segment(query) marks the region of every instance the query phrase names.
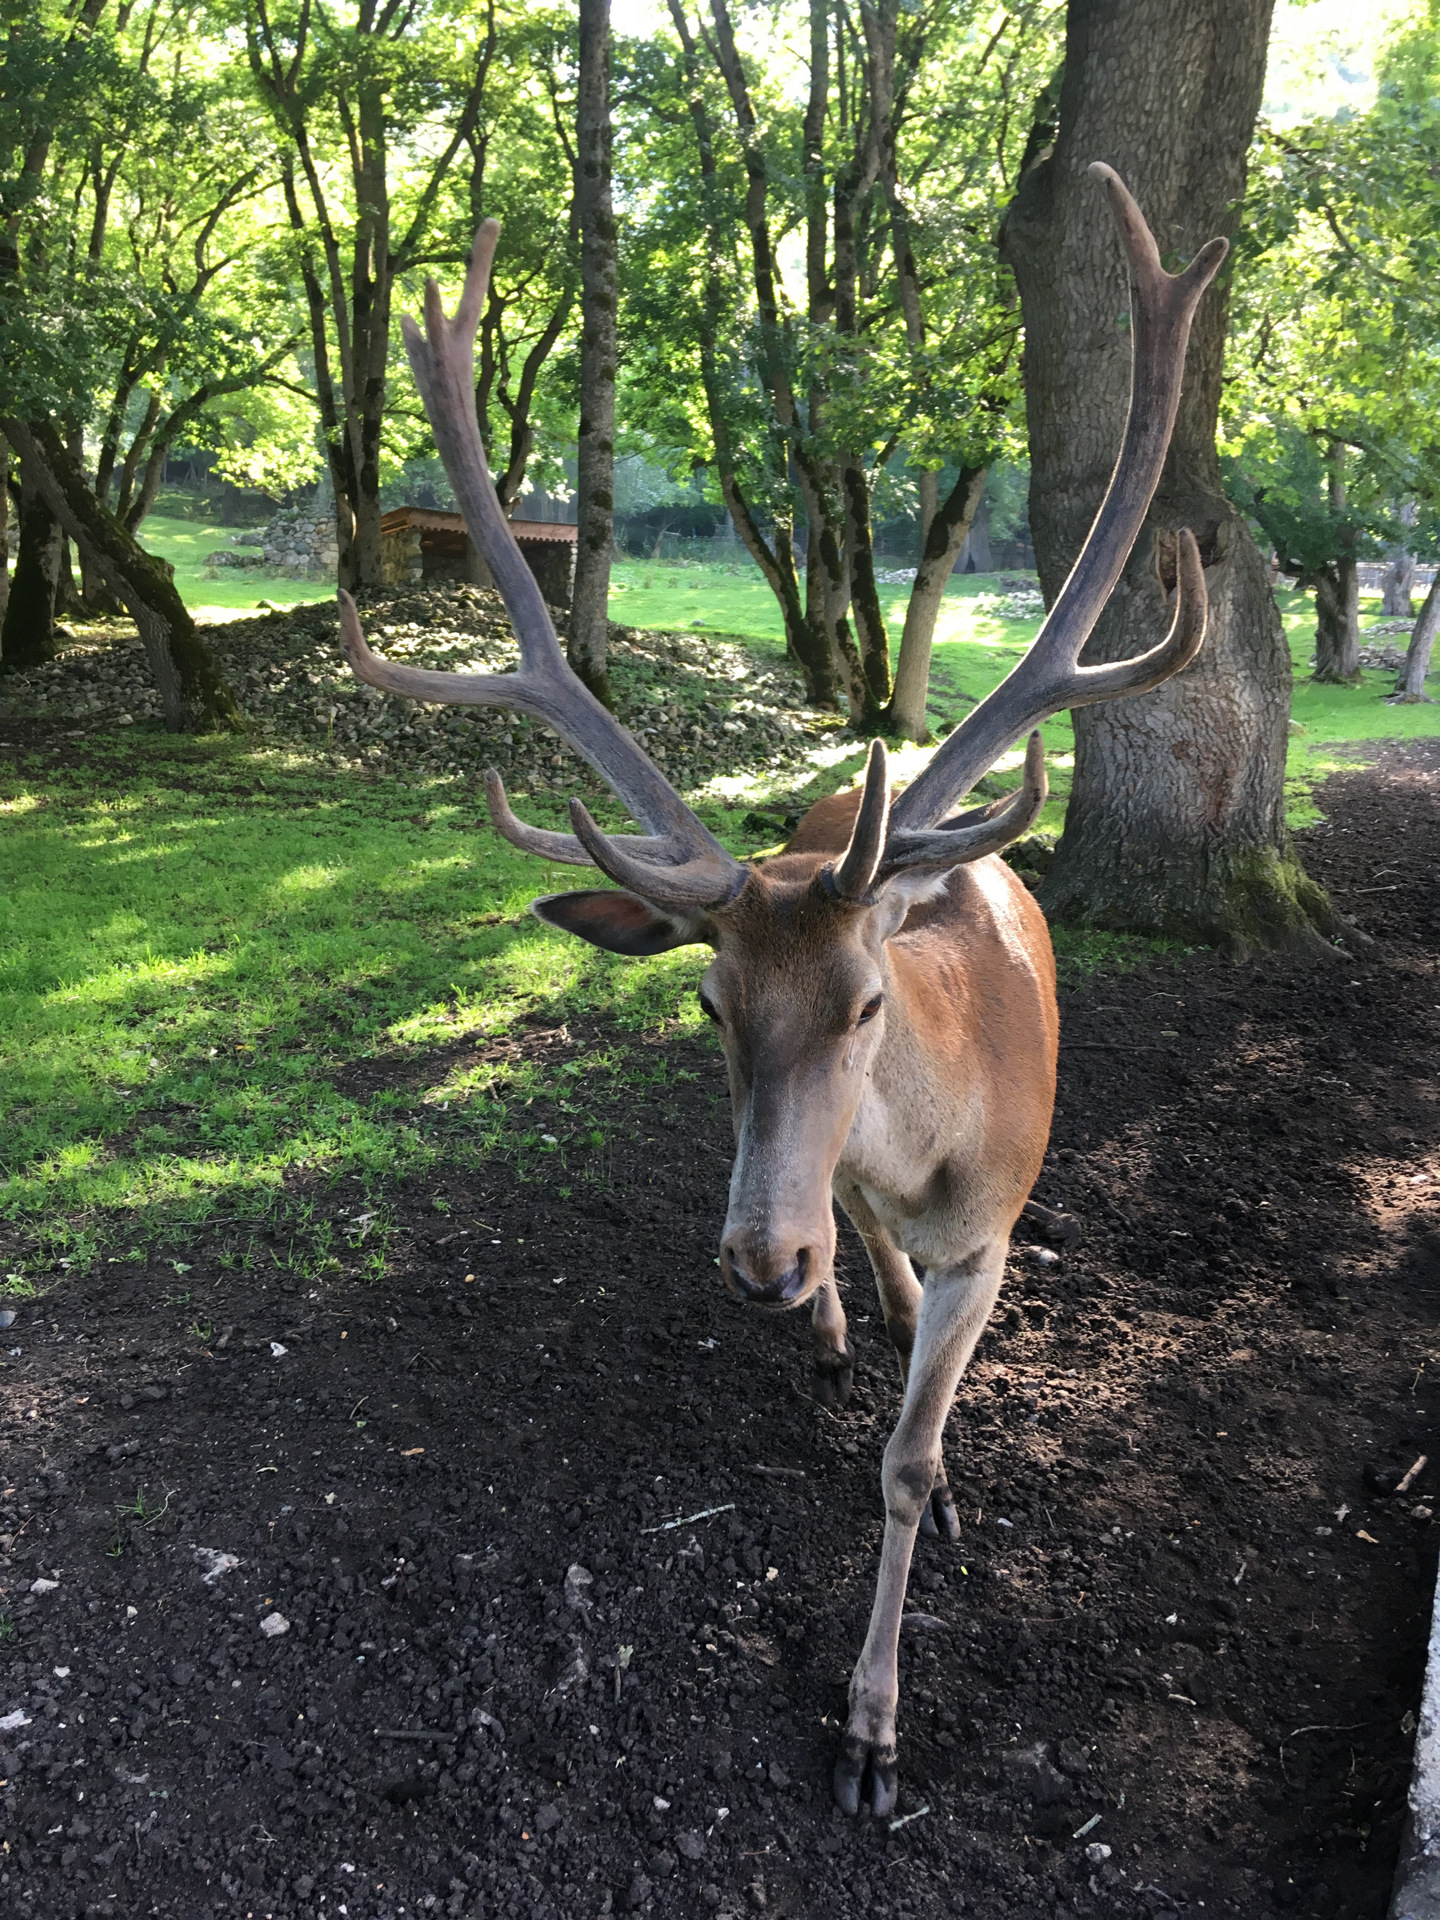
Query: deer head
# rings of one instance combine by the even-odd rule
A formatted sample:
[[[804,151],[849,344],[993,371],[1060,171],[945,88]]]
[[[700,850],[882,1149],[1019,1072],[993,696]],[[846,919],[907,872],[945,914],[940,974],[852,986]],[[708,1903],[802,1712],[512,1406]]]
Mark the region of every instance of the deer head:
[[[427,285],[424,333],[407,317],[403,330],[415,378],[468,527],[507,605],[521,651],[517,673],[478,676],[395,667],[368,650],[350,596],[340,593],[342,636],[353,672],[372,686],[420,700],[498,706],[542,717],[604,779],[646,831],[640,835],[606,835],[579,799],[570,801],[571,834],[535,829],[514,816],[497,772],[486,773],[490,819],[510,843],[550,860],[597,868],[619,887],[545,896],[532,905],[541,920],[617,953],[645,956],[697,941],[714,949],[700,995],[724,1042],[738,1143],[721,1258],[727,1284],[742,1297],[779,1308],[801,1304],[828,1278],[835,1244],[831,1181],[878,1053],[897,1021],[914,1030],[914,1011],[897,992],[891,938],[958,867],[997,852],[1033,824],[1047,793],[1038,723],[1060,709],[1146,692],[1185,666],[1203,643],[1207,599],[1198,549],[1188,530],[1178,536],[1176,609],[1169,636],[1141,657],[1082,667],[1078,656],[1126,562],[1158,483],[1178,404],[1191,316],[1227,250],[1223,239],[1208,244],[1179,276],[1168,275],[1137,206],[1113,170],[1099,164],[1134,282],[1132,402],[1113,479],[1079,558],[1032,646],[1014,670],[948,737],[919,777],[892,802],[884,745],[874,741],[848,844],[835,855],[798,848],[765,861],[737,861],[692,813],[628,732],[568,669],[539,590],[510,532],[488,471],[473,405],[473,341],[499,229],[493,220],[479,228],[458,310],[448,318],[433,280]],[[1011,796],[970,811],[952,811],[997,757],[1028,733],[1023,782]]]

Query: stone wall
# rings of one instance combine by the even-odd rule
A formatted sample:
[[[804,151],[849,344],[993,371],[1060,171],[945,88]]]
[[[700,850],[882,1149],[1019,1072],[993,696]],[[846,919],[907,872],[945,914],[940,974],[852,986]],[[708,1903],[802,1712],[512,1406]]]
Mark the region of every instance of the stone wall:
[[[314,579],[335,577],[338,569],[338,547],[333,509],[306,506],[280,509],[264,529],[263,550],[266,569],[283,577]]]

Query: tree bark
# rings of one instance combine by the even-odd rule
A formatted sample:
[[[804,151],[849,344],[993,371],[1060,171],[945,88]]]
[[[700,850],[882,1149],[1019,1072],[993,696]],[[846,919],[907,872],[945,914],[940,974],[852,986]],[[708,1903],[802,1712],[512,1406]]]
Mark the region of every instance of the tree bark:
[[[1238,951],[1313,939],[1337,926],[1326,896],[1299,868],[1286,830],[1283,786],[1291,678],[1288,648],[1261,557],[1244,521],[1224,496],[1215,444],[1228,300],[1223,280],[1202,301],[1190,342],[1186,384],[1163,478],[1132,558],[1084,654],[1087,662],[1127,658],[1154,644],[1169,622],[1155,557],[1178,527],[1194,530],[1205,562],[1211,612],[1205,648],[1192,668],[1145,697],[1077,710],[1074,778],[1064,833],[1040,896],[1048,913],[1063,921],[1219,944]],[[1112,223],[1086,167],[1098,158],[1115,166],[1140,201],[1168,266],[1190,258],[1208,238],[1231,229],[1244,192],[1245,158],[1262,92],[1272,0],[1070,0],[1057,141],[1023,177],[1001,238],[1019,280],[1026,331],[1025,374],[1032,468],[1030,517],[1044,597],[1053,604],[1105,492],[1123,429],[1130,378],[1126,271]]]
[[[1396,704],[1428,703],[1432,698],[1425,693],[1425,682],[1436,635],[1440,628],[1440,569],[1424,601],[1411,638],[1405,663],[1389,703]]]
[[[0,667],[7,671],[22,671],[55,658],[54,610],[60,563],[62,529],[40,490],[33,463],[21,458],[17,564],[0,635]]]
[[[20,457],[61,529],[90,553],[96,568],[118,594],[134,620],[160,694],[166,725],[172,731],[198,731],[240,725],[240,715],[230,692],[177,591],[169,565],[144,551],[115,516],[98,502],[83,472],[50,422],[25,423],[8,417],[0,420],[0,429]]]
[[[578,549],[567,645],[568,662],[591,691],[607,706],[613,705],[607,674],[608,598],[613,537],[613,488],[618,270],[611,188],[610,0],[580,0],[576,195],[580,224],[582,321],[578,450]]]

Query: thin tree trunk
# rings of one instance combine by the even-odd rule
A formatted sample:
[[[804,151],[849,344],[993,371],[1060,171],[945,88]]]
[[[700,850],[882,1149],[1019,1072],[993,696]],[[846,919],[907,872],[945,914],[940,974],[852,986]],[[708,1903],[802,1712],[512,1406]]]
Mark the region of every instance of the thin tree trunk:
[[[1425,681],[1437,632],[1440,628],[1440,568],[1424,601],[1413,631],[1404,665],[1390,700],[1390,704],[1411,704],[1431,701],[1425,690]]]
[[[71,538],[90,549],[96,567],[119,595],[135,622],[160,694],[166,725],[172,731],[198,731],[239,725],[239,715],[233,698],[174,585],[172,568],[140,547],[116,517],[98,502],[81,469],[49,422],[25,423],[8,417],[0,421],[0,429],[21,458],[26,475],[32,474],[48,508]]]
[[[578,549],[566,655],[575,672],[605,705],[612,706],[607,669],[608,599],[613,538],[613,477],[615,417],[617,260],[611,189],[610,0],[579,0],[579,76],[577,110],[577,199],[580,226],[582,323],[578,449]]]
[[[1385,616],[1414,618],[1413,594],[1416,574],[1415,555],[1403,547],[1393,554],[1382,578],[1382,612]]]
[[[1144,697],[1076,711],[1076,759],[1065,830],[1040,896],[1048,914],[1065,921],[1222,944],[1235,951],[1313,939],[1338,925],[1324,893],[1302,872],[1286,832],[1284,782],[1291,675],[1288,648],[1258,548],[1223,489],[1215,444],[1227,314],[1226,289],[1218,283],[1200,304],[1176,427],[1160,486],[1128,567],[1084,654],[1087,662],[1127,658],[1156,643],[1171,618],[1155,564],[1180,526],[1194,529],[1205,563],[1211,610],[1205,647],[1191,669]],[[1115,166],[1143,206],[1165,260],[1189,259],[1206,240],[1231,228],[1244,193],[1245,159],[1263,89],[1271,0],[1070,0],[1058,132],[1053,148],[1024,174],[1004,227],[1001,246],[1017,272],[1026,330],[1025,378],[1032,464],[1030,516],[1043,592],[1053,604],[1102,499],[1122,434],[1130,378],[1126,269],[1104,198],[1085,169],[1097,158]]]
[[[1355,529],[1347,519],[1348,499],[1345,473],[1347,448],[1338,438],[1326,447],[1327,487],[1330,509],[1338,521],[1338,554],[1334,560],[1316,571],[1316,663],[1313,678],[1319,683],[1359,686],[1361,679],[1359,659],[1359,584]]]
[[[1316,601],[1316,650],[1313,680],[1321,684],[1360,685],[1358,609],[1358,568],[1353,552],[1315,571],[1314,578]]]
[[[934,633],[942,600],[956,561],[968,535],[984,491],[987,468],[963,468],[942,507],[937,505],[928,513],[924,548],[908,601],[891,700],[885,716],[886,731],[898,737],[922,743],[930,737],[927,701]],[[937,485],[934,474],[930,478],[932,499]]]
[[[0,636],[0,667],[7,671],[22,671],[55,658],[54,612],[63,532],[40,488],[34,464],[21,457],[17,563]]]

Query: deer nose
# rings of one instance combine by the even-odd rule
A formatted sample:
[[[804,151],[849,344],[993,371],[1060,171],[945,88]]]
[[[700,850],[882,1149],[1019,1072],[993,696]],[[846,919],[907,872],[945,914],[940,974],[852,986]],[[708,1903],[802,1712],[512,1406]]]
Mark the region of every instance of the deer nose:
[[[809,1262],[809,1249],[803,1248],[796,1253],[794,1264],[775,1278],[767,1282],[758,1281],[747,1273],[728,1249],[722,1249],[724,1255],[723,1270],[733,1289],[741,1298],[757,1304],[790,1305],[803,1294],[806,1284]]]

